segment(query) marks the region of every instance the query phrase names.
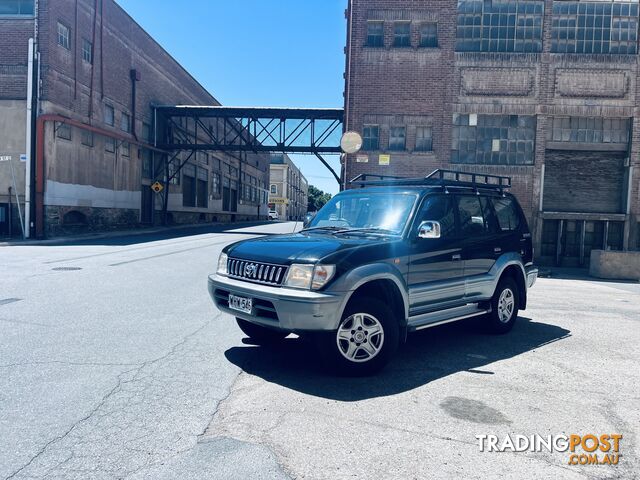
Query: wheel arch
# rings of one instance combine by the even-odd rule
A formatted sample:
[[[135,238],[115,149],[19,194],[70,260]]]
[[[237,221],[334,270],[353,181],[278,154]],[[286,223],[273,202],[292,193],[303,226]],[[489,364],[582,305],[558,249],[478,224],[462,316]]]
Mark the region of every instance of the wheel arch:
[[[503,269],[499,278],[498,285],[503,278],[510,277],[515,281],[518,288],[518,296],[519,304],[518,306],[520,310],[526,310],[527,304],[527,293],[526,274],[521,264],[513,263],[508,265]]]
[[[390,306],[400,326],[404,328],[407,322],[409,307],[409,302],[406,285],[400,272],[385,264],[371,264],[360,269],[356,269],[348,274],[344,281],[350,285],[350,286],[341,307],[340,318],[341,318],[350,301],[361,296],[372,295],[377,298],[380,298],[387,302]]]

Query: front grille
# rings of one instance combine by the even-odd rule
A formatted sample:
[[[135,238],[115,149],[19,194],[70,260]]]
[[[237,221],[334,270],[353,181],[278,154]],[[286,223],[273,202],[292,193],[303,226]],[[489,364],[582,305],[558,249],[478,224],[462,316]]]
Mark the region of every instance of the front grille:
[[[234,278],[262,284],[279,286],[283,283],[287,270],[286,266],[263,263],[237,259],[229,259],[227,267],[228,269],[228,276]]]

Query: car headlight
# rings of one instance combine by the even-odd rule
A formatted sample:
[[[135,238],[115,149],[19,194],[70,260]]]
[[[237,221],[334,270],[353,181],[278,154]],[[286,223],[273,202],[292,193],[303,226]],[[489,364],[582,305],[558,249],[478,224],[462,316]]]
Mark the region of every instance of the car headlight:
[[[317,290],[321,288],[329,282],[335,273],[335,265],[324,265],[296,264],[292,264],[289,269],[283,285],[292,288]]]
[[[226,275],[228,272],[227,268],[228,260],[228,255],[225,253],[221,253],[219,257],[218,262],[217,273],[222,275]]]

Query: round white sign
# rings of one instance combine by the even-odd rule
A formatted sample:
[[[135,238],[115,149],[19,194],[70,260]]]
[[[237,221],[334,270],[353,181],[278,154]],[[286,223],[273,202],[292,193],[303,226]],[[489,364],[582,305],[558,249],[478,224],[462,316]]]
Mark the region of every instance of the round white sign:
[[[356,132],[351,131],[343,134],[340,144],[343,152],[349,154],[354,154],[360,151],[361,147],[362,149],[363,140],[360,134]]]

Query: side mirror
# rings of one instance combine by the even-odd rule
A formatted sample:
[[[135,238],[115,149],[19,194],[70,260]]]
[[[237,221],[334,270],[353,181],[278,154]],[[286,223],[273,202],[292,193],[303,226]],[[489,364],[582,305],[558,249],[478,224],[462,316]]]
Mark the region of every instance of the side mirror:
[[[418,232],[418,237],[422,239],[439,239],[441,236],[441,226],[439,222],[435,221],[425,221],[420,224]]]

